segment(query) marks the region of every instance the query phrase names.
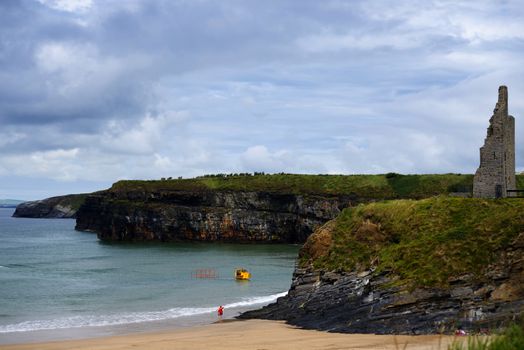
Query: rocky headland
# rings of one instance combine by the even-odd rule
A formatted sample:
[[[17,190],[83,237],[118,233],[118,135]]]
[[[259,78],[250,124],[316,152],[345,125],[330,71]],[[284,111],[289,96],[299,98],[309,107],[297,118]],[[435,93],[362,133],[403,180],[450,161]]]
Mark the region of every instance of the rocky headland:
[[[156,181],[121,181],[114,184],[110,189],[88,196],[77,214],[77,230],[96,232],[101,240],[126,241],[141,241],[150,240],[167,241],[188,240],[211,241],[250,242],[303,243],[316,228],[338,216],[343,208],[367,202],[391,198],[422,198],[433,195],[470,190],[473,176],[456,174],[440,175],[401,175],[397,174],[344,176],[279,174],[268,175],[209,176],[200,178]]]
[[[287,321],[291,324],[306,328],[351,333],[410,334],[451,333],[459,326],[471,332],[504,326],[524,315],[524,200],[487,200],[441,197],[417,201],[395,201],[376,203],[345,209],[342,214],[319,229],[310,237],[300,252],[300,266],[296,268],[288,295],[261,309],[243,314],[240,318],[257,318]]]
[[[71,194],[73,195],[57,196],[41,200],[24,202],[17,205],[14,214],[13,212],[13,217],[35,218],[76,218],[76,213],[85,200],[86,194]]]

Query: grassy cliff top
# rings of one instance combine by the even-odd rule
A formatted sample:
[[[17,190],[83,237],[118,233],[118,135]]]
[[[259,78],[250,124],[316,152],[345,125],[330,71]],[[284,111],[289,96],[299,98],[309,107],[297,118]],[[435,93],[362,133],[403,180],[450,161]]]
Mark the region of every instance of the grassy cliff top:
[[[344,195],[355,195],[361,198],[374,198],[378,199],[393,198],[422,198],[452,192],[471,192],[473,176],[457,174],[421,175],[402,175],[394,173],[379,175],[303,175],[299,174],[245,175],[222,175],[206,176],[189,179],[174,179],[149,181],[133,180],[117,181],[109,190],[115,192],[139,190],[144,191],[166,191],[179,190],[202,191],[208,190],[215,191],[254,191],[293,194]]]
[[[315,268],[346,271],[366,269],[370,267],[376,267],[378,271],[389,271],[399,278],[398,283],[414,286],[427,286],[446,285],[451,277],[470,274],[480,279],[487,266],[496,261],[511,245],[524,244],[524,199],[507,199],[491,200],[440,196],[421,200],[394,200],[362,205],[345,209],[340,216],[328,223],[309,238],[301,252],[301,262],[303,266],[312,264]]]

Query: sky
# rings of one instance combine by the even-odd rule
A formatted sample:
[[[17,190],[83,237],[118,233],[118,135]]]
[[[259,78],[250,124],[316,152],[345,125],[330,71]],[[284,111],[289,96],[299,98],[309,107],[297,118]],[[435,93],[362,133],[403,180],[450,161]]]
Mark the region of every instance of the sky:
[[[479,154],[496,100],[499,85],[508,85],[510,114],[516,117],[516,170],[524,170],[524,43],[524,1],[422,1],[264,0],[1,0],[0,5],[0,198],[38,199],[60,194],[88,192],[103,189],[122,179],[158,179],[162,177],[192,177],[205,174],[246,172],[327,174],[428,173],[474,173],[479,163]]]

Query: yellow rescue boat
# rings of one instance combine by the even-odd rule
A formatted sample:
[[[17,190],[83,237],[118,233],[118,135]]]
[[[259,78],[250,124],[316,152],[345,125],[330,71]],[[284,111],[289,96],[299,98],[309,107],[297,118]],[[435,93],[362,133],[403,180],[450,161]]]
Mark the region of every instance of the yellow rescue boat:
[[[248,280],[251,278],[251,274],[245,269],[243,268],[239,268],[235,270],[235,279],[238,280]]]

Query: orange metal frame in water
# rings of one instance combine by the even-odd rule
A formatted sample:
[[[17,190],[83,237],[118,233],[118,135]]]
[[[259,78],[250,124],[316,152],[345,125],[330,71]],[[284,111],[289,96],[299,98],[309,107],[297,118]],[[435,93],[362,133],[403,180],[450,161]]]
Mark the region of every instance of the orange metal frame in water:
[[[203,279],[215,279],[219,277],[219,276],[218,272],[214,269],[207,268],[205,269],[198,269],[194,270],[191,274],[192,278]]]

